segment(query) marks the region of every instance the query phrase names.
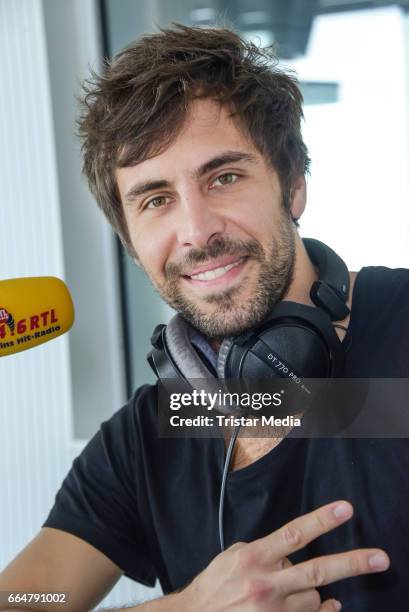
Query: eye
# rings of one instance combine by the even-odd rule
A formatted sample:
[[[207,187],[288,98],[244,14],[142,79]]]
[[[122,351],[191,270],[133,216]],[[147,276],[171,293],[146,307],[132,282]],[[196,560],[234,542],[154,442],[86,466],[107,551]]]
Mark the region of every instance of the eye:
[[[238,178],[238,175],[234,173],[225,173],[216,178],[214,182],[213,181],[212,186],[216,185],[217,187],[217,182],[219,182],[219,185],[223,186],[232,184],[236,182]]]
[[[155,209],[161,207],[166,204],[167,199],[166,196],[158,196],[148,201],[144,207],[144,209]]]

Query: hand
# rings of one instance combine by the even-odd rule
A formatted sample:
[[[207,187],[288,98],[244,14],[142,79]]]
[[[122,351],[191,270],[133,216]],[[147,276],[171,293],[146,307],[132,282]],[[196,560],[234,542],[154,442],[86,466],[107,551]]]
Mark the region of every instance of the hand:
[[[289,562],[287,556],[303,548],[310,542],[340,525],[353,516],[353,508],[348,502],[339,501],[327,505],[294,520],[267,536],[249,543],[237,543],[216,557],[202,573],[197,576],[189,586],[180,593],[180,610],[192,612],[328,612],[342,609],[338,601],[328,600],[322,603],[317,588],[348,577],[387,570],[390,560],[381,549],[359,549],[337,554],[319,557],[294,565]]]

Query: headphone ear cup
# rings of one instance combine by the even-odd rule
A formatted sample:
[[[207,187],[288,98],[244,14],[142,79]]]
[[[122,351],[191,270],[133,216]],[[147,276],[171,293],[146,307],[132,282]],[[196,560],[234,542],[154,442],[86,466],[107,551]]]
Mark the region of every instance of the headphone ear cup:
[[[220,347],[218,356],[217,365],[217,372],[218,378],[222,379],[226,378],[226,369],[225,371],[226,364],[231,348],[234,343],[234,338],[227,338],[223,340],[223,341]]]
[[[208,369],[195,350],[190,341],[188,324],[181,315],[177,314],[171,320],[166,327],[165,336],[167,349],[171,358],[185,379],[202,379],[215,378],[213,373]]]
[[[287,377],[288,372],[299,378],[325,378],[339,376],[343,368],[345,356],[345,350],[335,331],[328,314],[318,308],[282,300],[275,308],[269,319],[256,328],[237,337],[225,340],[221,345],[218,362],[218,378],[236,379],[242,378],[248,381],[276,376]]]

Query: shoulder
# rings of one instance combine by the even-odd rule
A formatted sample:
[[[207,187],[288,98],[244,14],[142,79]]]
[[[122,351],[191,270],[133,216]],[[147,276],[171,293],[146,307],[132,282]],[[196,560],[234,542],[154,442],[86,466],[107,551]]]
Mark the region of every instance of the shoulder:
[[[357,275],[353,292],[350,328],[352,339],[352,349],[348,356],[349,371],[353,377],[359,376],[366,377],[405,377],[409,375],[408,369],[409,331],[409,269],[392,269],[380,266],[363,268]]]
[[[157,384],[153,385],[144,385],[138,388],[129,399],[125,405],[114,413],[109,419],[103,422],[100,427],[99,434],[103,440],[106,449],[119,444],[123,449],[128,448],[132,448],[140,437],[146,438],[150,434],[156,433],[157,407]]]
[[[129,507],[135,498],[135,479],[145,465],[145,447],[150,445],[150,441],[156,438],[156,395],[155,386],[145,385],[138,389],[122,408],[118,410],[108,419],[101,424],[98,430],[75,459],[59,493],[57,499],[60,509],[64,507],[64,513],[68,512],[66,508],[74,508],[76,513],[86,499],[90,505],[92,497],[96,505],[101,504],[101,499],[111,500],[109,504],[115,504],[115,500],[127,500]],[[118,501],[119,506],[123,503]]]
[[[363,267],[356,277],[354,289],[354,299],[366,302],[366,307],[380,308],[380,306],[403,307],[409,307],[409,270],[404,268],[393,269],[382,266]]]
[[[145,384],[136,389],[135,391],[123,407],[116,411],[108,420],[103,423],[118,423],[124,420],[137,419],[142,417],[147,412],[156,412],[157,400],[157,384],[152,385],[148,384]]]
[[[388,288],[395,291],[403,288],[407,291],[409,288],[409,269],[403,268],[396,268],[394,269],[383,266],[370,266],[362,268],[358,274],[356,280],[370,289],[375,290]]]

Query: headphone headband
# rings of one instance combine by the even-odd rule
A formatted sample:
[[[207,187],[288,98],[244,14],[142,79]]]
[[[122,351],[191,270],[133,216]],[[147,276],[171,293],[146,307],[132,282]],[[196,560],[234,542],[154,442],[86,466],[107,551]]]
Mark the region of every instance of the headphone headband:
[[[349,310],[345,303],[348,297],[349,291],[349,275],[347,267],[344,261],[329,247],[318,240],[305,238],[303,242],[311,261],[316,265],[319,271],[319,280],[313,283],[310,292],[311,299],[316,306],[326,311],[330,316],[333,321],[343,320],[349,314]]]

